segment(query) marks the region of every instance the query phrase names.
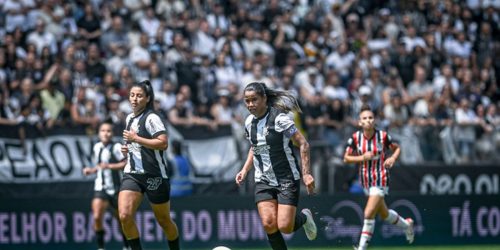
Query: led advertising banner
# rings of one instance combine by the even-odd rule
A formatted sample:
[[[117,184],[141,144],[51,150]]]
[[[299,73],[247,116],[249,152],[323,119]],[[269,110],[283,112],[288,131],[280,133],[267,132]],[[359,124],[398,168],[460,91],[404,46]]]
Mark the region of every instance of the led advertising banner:
[[[51,250],[64,249],[90,249],[95,247],[95,240],[90,209],[90,198],[74,199],[47,199],[36,199],[0,200],[0,249],[6,250],[23,249]],[[415,222],[415,245],[496,244],[500,244],[500,202],[498,197],[485,195],[477,196],[408,196],[392,195],[386,198],[388,207],[395,210],[403,217],[412,217]],[[172,199],[172,215],[178,226],[183,249],[211,249],[216,246],[221,245],[232,247],[268,247],[267,239],[251,196],[191,196]],[[365,197],[357,195],[343,195],[333,196],[320,195],[311,197],[303,197],[298,208],[308,207],[312,209],[318,228],[318,238],[314,241],[308,241],[302,229],[293,234],[284,236],[291,247],[326,247],[347,246],[357,243],[362,226]],[[136,217],[143,244],[146,249],[167,247],[165,237],[161,229],[155,221],[153,213],[145,200]],[[371,242],[373,246],[406,245],[404,234],[400,229],[377,219],[375,232]],[[121,246],[121,238],[118,224],[111,214],[107,213],[104,219],[105,239],[109,248],[117,248]]]
[[[408,194],[433,195],[500,195],[500,167],[491,165],[490,166],[472,165],[456,165],[416,166],[396,166],[390,170],[390,181],[391,193]],[[348,167],[338,166],[335,170],[335,193],[347,193],[351,183],[357,179],[357,168],[350,166]]]

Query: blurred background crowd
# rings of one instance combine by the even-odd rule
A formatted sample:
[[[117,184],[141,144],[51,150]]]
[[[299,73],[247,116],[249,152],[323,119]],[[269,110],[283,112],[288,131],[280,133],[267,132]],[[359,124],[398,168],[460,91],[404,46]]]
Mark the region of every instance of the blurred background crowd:
[[[237,138],[244,140],[242,125],[247,113],[241,99],[244,86],[253,81],[265,82],[268,87],[290,91],[298,97],[303,110],[295,119],[316,151],[328,157],[342,155],[346,138],[357,128],[358,111],[363,103],[369,103],[376,112],[379,128],[388,130],[403,147],[402,163],[438,162],[461,163],[499,160],[500,146],[500,109],[498,80],[500,65],[500,0],[439,1],[435,0],[386,1],[378,0],[183,0],[68,0],[0,0],[0,124],[18,126],[23,123],[33,125],[42,133],[58,127],[84,126],[92,135],[100,122],[109,119],[121,126],[130,110],[127,98],[128,88],[135,82],[150,78],[155,92],[156,110],[173,126],[205,126],[212,131],[223,125],[232,125]]]

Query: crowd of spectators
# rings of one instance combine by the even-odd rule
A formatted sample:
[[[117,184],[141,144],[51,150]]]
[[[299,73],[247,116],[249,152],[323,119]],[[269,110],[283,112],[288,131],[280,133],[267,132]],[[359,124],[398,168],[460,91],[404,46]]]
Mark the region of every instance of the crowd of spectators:
[[[500,110],[498,78],[500,66],[500,1],[489,0],[445,1],[429,0],[392,1],[370,0],[205,0],[90,0],[0,0],[0,124],[30,124],[42,131],[58,126],[85,126],[91,134],[102,120],[109,119],[120,125],[131,110],[127,100],[127,92],[132,83],[150,78],[156,93],[155,102],[157,110],[173,126],[205,126],[214,131],[220,125],[241,124],[246,114],[241,99],[243,86],[253,81],[265,82],[269,87],[292,91],[299,99],[304,112],[296,120],[312,142],[323,141],[334,148],[342,148],[346,135],[355,129],[358,110],[363,103],[369,103],[377,113],[380,128],[389,130],[403,145],[404,162],[451,161],[493,160],[500,147]]]

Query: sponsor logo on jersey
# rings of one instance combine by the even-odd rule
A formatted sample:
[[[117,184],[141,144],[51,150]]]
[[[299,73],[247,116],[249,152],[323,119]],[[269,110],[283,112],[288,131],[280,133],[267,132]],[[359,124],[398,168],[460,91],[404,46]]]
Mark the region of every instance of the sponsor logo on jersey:
[[[280,120],[279,119],[276,123],[276,127],[280,129],[280,130],[284,130],[285,129],[287,124],[284,122]]]
[[[265,154],[269,152],[270,146],[268,145],[254,145],[253,148],[254,155],[258,155]]]

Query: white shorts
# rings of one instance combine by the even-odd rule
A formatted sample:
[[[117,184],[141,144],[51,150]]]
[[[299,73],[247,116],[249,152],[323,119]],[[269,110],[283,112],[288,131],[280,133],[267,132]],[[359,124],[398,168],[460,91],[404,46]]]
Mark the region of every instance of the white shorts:
[[[373,187],[369,187],[369,189],[364,188],[364,191],[367,196],[379,196],[383,197],[386,195],[388,195],[389,188],[387,187],[383,187],[375,186]]]

